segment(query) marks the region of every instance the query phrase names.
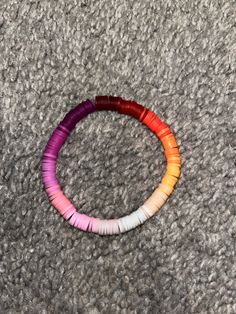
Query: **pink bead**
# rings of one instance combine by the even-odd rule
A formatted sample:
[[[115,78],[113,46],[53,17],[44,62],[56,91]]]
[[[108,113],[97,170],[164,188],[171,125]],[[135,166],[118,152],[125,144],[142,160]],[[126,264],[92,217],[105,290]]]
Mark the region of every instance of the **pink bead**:
[[[60,214],[64,217],[65,214],[69,211],[75,207],[71,204],[72,205],[70,205],[66,207],[62,207],[60,206],[56,207],[56,208]]]
[[[48,159],[44,159],[41,164],[43,165],[46,164],[55,164],[56,166],[56,160]]]
[[[50,195],[54,193],[55,192],[60,191],[60,186],[59,185],[55,185],[53,186],[52,186],[48,188],[45,189],[48,195]]]
[[[88,226],[90,221],[90,217],[86,216],[88,215],[82,214],[81,214],[78,226],[79,228],[80,229],[84,231],[87,231]]]
[[[74,207],[71,203],[65,196],[63,193],[58,193],[58,196],[50,202],[62,215],[68,210],[73,207],[74,209]]]
[[[70,225],[74,226],[74,223],[75,225],[77,218],[77,214],[76,216],[77,212],[75,212],[71,217],[68,222],[69,222]]]
[[[44,173],[42,176],[42,180],[45,182],[51,183],[54,182],[54,185],[58,184],[56,177],[51,175],[51,174]]]
[[[59,191],[56,191],[51,194],[50,195],[49,197],[52,204],[53,199],[54,200],[55,200],[54,204],[56,204],[58,201],[58,196],[59,198],[61,194],[62,196],[63,192],[61,190],[57,190]]]
[[[45,188],[48,188],[54,186],[58,184],[58,181],[54,179],[43,179],[43,181]]]
[[[78,213],[77,211],[74,215],[76,215],[76,220],[74,224],[75,227],[79,229],[80,217],[81,219],[82,214]]]
[[[83,225],[83,229],[81,230],[87,231],[90,221],[91,218],[89,216],[85,215],[84,216],[82,220]]]
[[[76,211],[77,210],[73,207],[70,208],[65,212],[63,216],[66,220],[70,218]]]

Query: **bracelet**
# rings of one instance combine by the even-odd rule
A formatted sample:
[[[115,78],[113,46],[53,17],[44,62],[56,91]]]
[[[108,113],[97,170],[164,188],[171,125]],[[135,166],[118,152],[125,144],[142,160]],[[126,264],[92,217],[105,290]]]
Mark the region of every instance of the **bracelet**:
[[[97,96],[94,103],[88,99],[75,107],[68,113],[53,132],[44,150],[41,165],[41,172],[43,184],[51,203],[66,220],[68,220],[69,224],[81,230],[100,234],[101,235],[109,235],[122,233],[130,230],[143,223],[157,212],[165,202],[170,194],[171,194],[180,175],[180,157],[177,144],[173,134],[168,126],[158,118],[155,114],[136,102],[125,100],[119,97],[107,96]],[[63,144],[78,122],[89,114],[99,110],[110,110],[129,115],[134,117],[148,127],[161,141],[167,161],[166,171],[159,185],[150,197],[146,200],[144,204],[131,214],[117,219],[103,219],[95,218],[79,213],[73,205],[67,198],[62,191],[56,176],[56,165],[58,154]]]

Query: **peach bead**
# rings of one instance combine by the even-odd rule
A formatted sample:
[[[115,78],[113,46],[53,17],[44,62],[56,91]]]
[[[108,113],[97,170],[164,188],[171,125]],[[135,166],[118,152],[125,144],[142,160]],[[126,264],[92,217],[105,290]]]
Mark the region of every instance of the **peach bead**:
[[[173,191],[173,187],[170,187],[170,186],[163,183],[162,182],[159,186],[160,190],[164,193],[169,196],[172,192]]]
[[[151,196],[145,201],[144,205],[148,207],[152,212],[154,214],[158,211],[165,202],[160,196],[158,199],[156,199]]]
[[[156,188],[152,194],[146,201],[144,204],[146,206],[151,209],[154,214],[158,209],[160,209],[163,204],[164,204],[168,197],[167,195],[160,190],[160,188]]]
[[[167,200],[168,196],[159,189],[159,187],[157,187],[154,191],[151,196],[155,198],[159,198],[160,197],[165,201]]]

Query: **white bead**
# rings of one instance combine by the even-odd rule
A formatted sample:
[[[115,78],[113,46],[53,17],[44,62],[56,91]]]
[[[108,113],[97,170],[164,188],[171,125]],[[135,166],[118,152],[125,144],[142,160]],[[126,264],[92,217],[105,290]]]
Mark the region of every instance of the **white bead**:
[[[138,217],[141,224],[143,224],[147,219],[143,211],[142,210],[141,206],[136,212]]]

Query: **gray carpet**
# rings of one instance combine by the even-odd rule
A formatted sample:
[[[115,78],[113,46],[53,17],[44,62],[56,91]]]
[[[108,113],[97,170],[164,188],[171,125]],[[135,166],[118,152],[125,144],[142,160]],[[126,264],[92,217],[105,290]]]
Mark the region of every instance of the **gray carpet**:
[[[82,313],[86,314],[111,313],[173,313],[236,314],[236,172],[235,162],[236,138],[235,134],[236,122],[236,2],[232,0],[220,1],[196,0],[192,1],[82,0],[39,1],[33,0],[0,0],[0,84],[1,126],[0,206],[0,313]],[[99,94],[118,95],[127,99],[133,99],[152,110],[170,125],[176,136],[182,157],[182,171],[181,178],[172,196],[156,216],[137,229],[119,236],[105,237],[84,233],[70,227],[49,203],[40,181],[40,162],[41,154],[50,134],[69,109],[81,101]],[[159,183],[165,168],[165,161],[160,143],[145,127],[131,118],[114,113],[101,112],[92,114],[80,123],[63,147],[58,162],[58,177],[65,193],[82,212],[101,217],[117,217],[137,209]]]

